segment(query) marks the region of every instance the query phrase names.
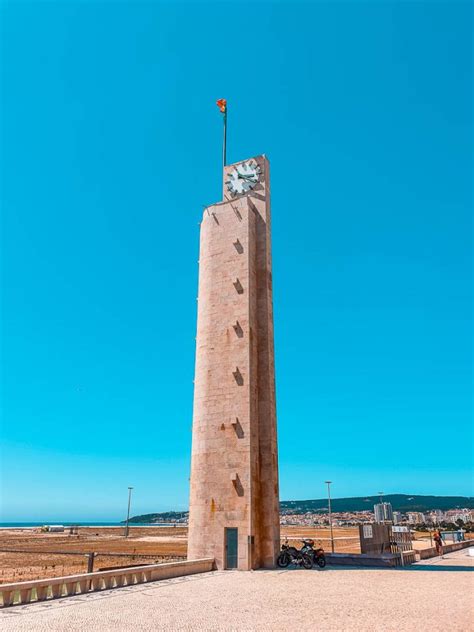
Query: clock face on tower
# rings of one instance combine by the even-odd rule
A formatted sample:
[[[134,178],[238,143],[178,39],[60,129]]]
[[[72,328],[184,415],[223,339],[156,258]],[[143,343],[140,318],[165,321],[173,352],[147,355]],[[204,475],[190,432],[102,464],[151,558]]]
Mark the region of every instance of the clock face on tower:
[[[227,189],[231,194],[233,196],[246,193],[253,189],[259,181],[259,179],[261,172],[260,166],[253,160],[241,163],[228,173],[228,178],[225,182]]]

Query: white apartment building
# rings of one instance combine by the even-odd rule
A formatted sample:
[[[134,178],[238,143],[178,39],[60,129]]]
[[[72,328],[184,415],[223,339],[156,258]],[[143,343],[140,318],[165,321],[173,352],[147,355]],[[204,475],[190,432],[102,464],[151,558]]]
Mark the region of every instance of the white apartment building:
[[[407,517],[409,524],[414,524],[414,525],[426,523],[426,519],[424,514],[420,512],[407,512]]]
[[[391,503],[386,502],[382,502],[374,505],[374,510],[375,522],[378,523],[393,522],[393,513]]]

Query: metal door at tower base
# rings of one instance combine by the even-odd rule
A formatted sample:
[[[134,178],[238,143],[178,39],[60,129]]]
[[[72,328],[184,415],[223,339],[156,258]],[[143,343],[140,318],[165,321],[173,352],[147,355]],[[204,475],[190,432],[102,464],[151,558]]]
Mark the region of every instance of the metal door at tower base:
[[[238,566],[238,528],[225,528],[225,569],[236,569]]]

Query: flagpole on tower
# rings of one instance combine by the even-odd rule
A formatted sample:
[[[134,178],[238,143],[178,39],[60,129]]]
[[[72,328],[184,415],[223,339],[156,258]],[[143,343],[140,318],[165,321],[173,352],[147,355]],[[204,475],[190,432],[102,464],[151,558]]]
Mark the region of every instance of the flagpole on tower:
[[[226,146],[227,126],[227,106],[224,113],[223,122],[223,167],[225,167],[226,163]]]
[[[223,169],[226,164],[226,148],[227,126],[227,103],[226,99],[219,99],[216,103],[220,110],[223,115],[223,144],[222,155]]]

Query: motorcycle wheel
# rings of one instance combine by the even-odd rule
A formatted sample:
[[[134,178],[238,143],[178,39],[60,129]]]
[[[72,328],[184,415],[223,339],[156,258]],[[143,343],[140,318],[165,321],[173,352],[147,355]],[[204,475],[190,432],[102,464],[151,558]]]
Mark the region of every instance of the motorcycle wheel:
[[[304,568],[307,569],[311,569],[313,566],[312,558],[308,555],[307,554],[303,554],[302,557],[302,563]]]
[[[277,559],[277,563],[278,567],[283,568],[289,567],[290,559],[287,553],[282,553],[281,552]]]
[[[326,561],[325,557],[318,557],[316,560],[317,565],[321,568],[324,568],[326,565]]]

